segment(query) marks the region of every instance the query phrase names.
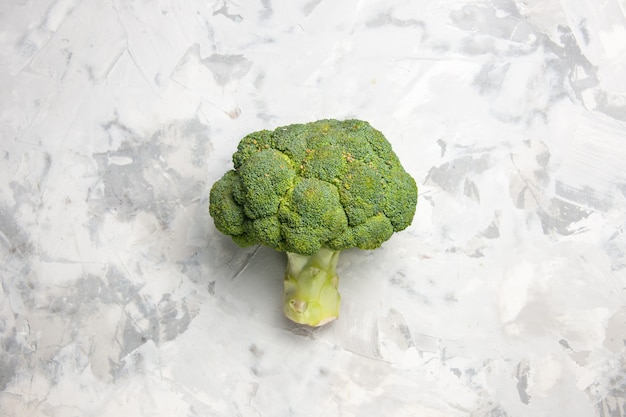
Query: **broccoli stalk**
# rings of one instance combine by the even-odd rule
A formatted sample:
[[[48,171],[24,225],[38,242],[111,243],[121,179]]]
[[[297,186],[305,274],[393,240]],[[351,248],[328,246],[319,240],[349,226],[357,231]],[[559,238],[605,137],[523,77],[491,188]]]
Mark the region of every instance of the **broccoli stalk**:
[[[336,273],[336,267],[340,251],[323,247],[313,255],[302,255],[297,253],[287,252],[288,262],[284,282],[284,300],[283,309],[285,316],[295,322],[312,326],[320,326],[336,319],[339,315],[340,295],[338,291],[338,277]]]

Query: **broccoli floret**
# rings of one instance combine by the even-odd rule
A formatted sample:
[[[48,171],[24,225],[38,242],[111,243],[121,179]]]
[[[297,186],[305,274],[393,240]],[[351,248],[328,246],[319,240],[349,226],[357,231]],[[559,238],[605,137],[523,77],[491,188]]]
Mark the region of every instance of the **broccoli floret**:
[[[348,248],[375,249],[391,237],[393,233],[407,228],[412,222],[417,202],[417,187],[415,181],[404,169],[386,138],[368,123],[360,120],[321,120],[312,123],[291,125],[252,133],[243,138],[233,156],[234,169],[227,172],[211,189],[209,210],[218,230],[229,236],[241,247],[261,244],[287,253],[288,263],[284,283],[283,311],[288,318],[298,323],[318,326],[338,318],[340,300],[336,267],[340,251]]]

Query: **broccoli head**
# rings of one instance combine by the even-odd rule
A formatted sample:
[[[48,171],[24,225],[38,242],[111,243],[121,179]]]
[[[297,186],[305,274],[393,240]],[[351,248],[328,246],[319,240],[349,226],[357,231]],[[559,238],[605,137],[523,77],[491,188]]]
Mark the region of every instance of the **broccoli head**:
[[[340,250],[349,248],[374,249],[390,238],[393,233],[407,228],[412,223],[417,201],[416,181],[406,172],[383,134],[366,122],[358,120],[322,120],[311,123],[291,125],[249,134],[241,140],[233,157],[234,170],[229,171],[211,188],[209,210],[218,230],[231,237],[240,247],[260,244],[288,253],[283,310],[287,317],[298,323],[317,326],[337,318],[340,298],[337,288],[338,279],[335,270]]]

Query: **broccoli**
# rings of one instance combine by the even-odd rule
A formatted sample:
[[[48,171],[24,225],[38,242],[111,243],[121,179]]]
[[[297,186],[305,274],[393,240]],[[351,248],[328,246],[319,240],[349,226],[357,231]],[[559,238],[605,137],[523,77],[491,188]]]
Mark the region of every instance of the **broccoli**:
[[[284,282],[284,314],[294,322],[318,327],[338,317],[340,300],[336,267],[340,251],[349,248],[374,249],[390,238],[393,233],[407,228],[412,222],[417,202],[417,188],[415,180],[406,172],[382,133],[360,120],[320,120],[312,123],[297,124],[251,133],[241,140],[232,158],[234,167],[212,186],[210,193],[209,210],[218,231],[230,236],[241,247],[261,244],[286,253],[288,262]]]

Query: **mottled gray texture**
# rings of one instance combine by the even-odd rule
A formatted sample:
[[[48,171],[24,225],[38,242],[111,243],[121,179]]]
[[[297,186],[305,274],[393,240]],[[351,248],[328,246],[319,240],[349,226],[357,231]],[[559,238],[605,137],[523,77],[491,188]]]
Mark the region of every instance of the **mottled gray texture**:
[[[471,198],[478,199],[478,190],[469,178],[474,174],[479,174],[485,171],[489,166],[489,154],[484,154],[479,156],[463,156],[453,161],[444,163],[440,166],[431,168],[428,174],[427,182],[432,182],[442,189],[455,194],[462,186],[465,195]]]

